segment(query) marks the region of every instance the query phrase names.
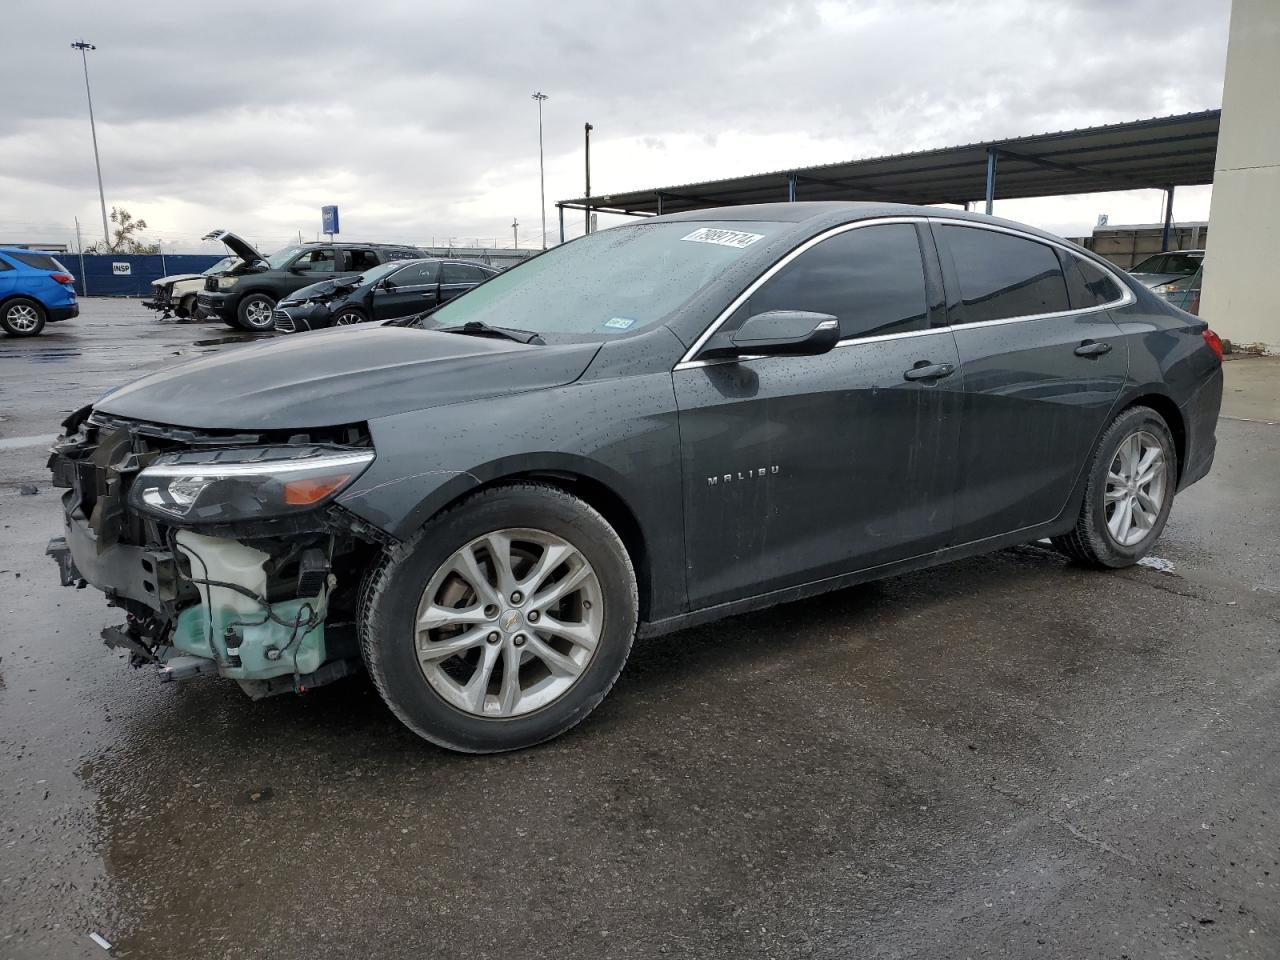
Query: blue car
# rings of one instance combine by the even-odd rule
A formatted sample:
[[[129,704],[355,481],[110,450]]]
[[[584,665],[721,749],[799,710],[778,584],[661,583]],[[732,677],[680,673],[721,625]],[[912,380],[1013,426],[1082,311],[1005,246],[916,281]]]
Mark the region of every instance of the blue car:
[[[77,316],[79,311],[73,276],[52,254],[27,249],[0,247],[0,329],[10,336],[33,336],[40,333],[47,322],[56,322]]]

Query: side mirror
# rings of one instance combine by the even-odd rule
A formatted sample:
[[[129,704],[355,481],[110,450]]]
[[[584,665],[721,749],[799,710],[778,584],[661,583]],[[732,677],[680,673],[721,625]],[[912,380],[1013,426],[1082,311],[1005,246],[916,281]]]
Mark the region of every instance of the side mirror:
[[[390,291],[395,289],[395,283],[388,277],[382,280],[378,283],[378,287],[383,290]]]
[[[804,355],[816,355],[828,352],[838,343],[840,336],[838,319],[832,315],[806,311],[786,310],[774,310],[752,316],[730,335],[716,334],[699,354],[699,358],[717,358],[741,356]]]

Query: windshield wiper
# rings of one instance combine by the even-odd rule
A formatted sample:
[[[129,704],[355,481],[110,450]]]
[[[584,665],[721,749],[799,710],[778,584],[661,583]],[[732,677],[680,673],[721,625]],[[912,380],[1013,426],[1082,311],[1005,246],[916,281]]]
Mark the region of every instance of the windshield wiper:
[[[539,333],[515,328],[493,326],[481,321],[469,321],[459,326],[445,326],[434,328],[438,331],[476,336],[488,336],[508,339],[520,343],[546,345]]]

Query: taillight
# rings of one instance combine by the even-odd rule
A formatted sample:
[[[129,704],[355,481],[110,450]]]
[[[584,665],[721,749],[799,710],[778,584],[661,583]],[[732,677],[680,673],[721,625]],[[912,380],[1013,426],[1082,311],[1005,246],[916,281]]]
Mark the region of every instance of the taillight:
[[[74,283],[74,278],[72,275],[65,273],[52,273],[50,278],[59,283],[70,285]]]
[[[1222,361],[1224,352],[1222,342],[1220,338],[1215,332],[1207,327],[1202,333],[1202,337],[1205,342],[1213,352],[1219,361]]]

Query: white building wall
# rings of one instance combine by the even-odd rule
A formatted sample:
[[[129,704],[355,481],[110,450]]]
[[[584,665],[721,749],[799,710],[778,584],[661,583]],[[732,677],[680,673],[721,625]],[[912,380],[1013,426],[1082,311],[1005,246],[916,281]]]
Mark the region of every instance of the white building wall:
[[[1275,228],[1280,221],[1280,0],[1233,0],[1222,112],[1211,205],[1210,227],[1200,314],[1222,336],[1239,348],[1257,347],[1280,354],[1280,275],[1275,266],[1280,240]]]

